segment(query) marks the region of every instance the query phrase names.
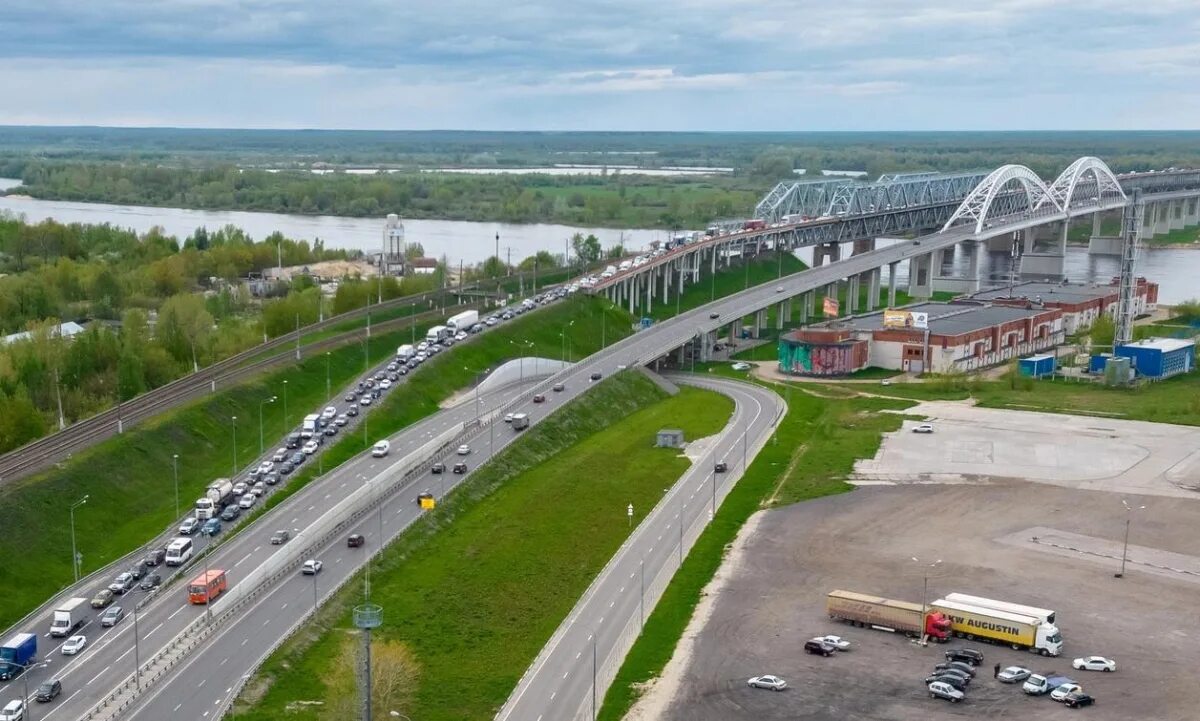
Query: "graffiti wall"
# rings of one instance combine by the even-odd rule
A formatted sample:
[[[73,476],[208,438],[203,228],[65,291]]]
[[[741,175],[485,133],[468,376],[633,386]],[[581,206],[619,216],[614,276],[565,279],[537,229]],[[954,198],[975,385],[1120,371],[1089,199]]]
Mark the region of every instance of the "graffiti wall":
[[[779,343],[779,367],[781,372],[814,376],[836,376],[847,375],[866,366],[868,353],[866,341],[857,341],[835,344],[793,343],[784,341]]]

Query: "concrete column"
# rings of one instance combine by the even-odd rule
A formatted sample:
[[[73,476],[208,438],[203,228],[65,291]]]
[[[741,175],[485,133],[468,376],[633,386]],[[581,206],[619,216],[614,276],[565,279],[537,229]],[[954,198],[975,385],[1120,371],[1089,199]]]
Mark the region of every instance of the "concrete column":
[[[1171,229],[1171,208],[1169,202],[1156,204],[1156,226],[1155,230],[1156,234],[1163,234],[1168,233]]]
[[[728,327],[727,336],[730,341],[737,339],[740,329],[740,321],[735,321],[730,323]]]
[[[882,272],[880,268],[876,268],[868,273],[868,283],[866,311],[870,312],[876,309],[878,305],[880,293],[880,282]]]
[[[653,296],[654,288],[654,274],[652,270],[643,274],[644,278],[646,301],[645,313],[649,315],[652,311]]]
[[[1023,232],[1023,247],[1023,254],[1027,255],[1033,253],[1036,245],[1036,238],[1037,234],[1034,228],[1031,228]]]
[[[1184,216],[1185,204],[1183,200],[1169,201],[1168,208],[1169,224],[1170,230],[1177,230],[1185,227],[1185,221]]]
[[[805,322],[809,323],[813,322],[815,315],[815,299],[816,295],[815,291],[809,291],[804,295],[805,299],[803,313]]]
[[[845,315],[855,315],[858,305],[858,299],[860,288],[859,276],[855,275],[847,279],[846,306]]]
[[[1200,224],[1200,198],[1192,198],[1187,201],[1187,208],[1185,220],[1185,224],[1189,226]]]
[[[782,331],[784,325],[787,301],[781,301],[778,305],[776,311],[776,321],[775,326],[777,331]]]
[[[752,336],[757,339],[761,337],[761,331],[766,327],[767,321],[767,316],[765,308],[754,313],[753,329]]]
[[[635,278],[630,278],[625,283],[625,290],[628,300],[628,308],[631,315],[635,314],[635,305],[636,289],[634,286]]]
[[[896,293],[897,269],[899,261],[888,264],[888,271],[889,275],[888,284],[888,299],[887,306],[893,309],[896,305]]]
[[[682,368],[686,361],[686,344],[680,346],[677,350],[677,362],[678,366]]]
[[[932,282],[934,273],[933,264],[933,253],[929,253],[910,259],[909,295],[915,298],[929,299],[932,294]]]
[[[1101,212],[1096,212],[1092,214],[1092,228],[1091,235],[1094,237],[1099,236],[1101,231]]]

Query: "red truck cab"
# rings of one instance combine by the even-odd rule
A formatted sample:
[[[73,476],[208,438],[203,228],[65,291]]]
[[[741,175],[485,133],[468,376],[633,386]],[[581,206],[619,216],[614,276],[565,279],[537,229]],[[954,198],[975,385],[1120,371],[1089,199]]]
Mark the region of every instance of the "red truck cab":
[[[951,637],[951,620],[944,614],[937,611],[931,611],[927,613],[925,621],[925,635],[930,639],[940,642],[947,642]]]

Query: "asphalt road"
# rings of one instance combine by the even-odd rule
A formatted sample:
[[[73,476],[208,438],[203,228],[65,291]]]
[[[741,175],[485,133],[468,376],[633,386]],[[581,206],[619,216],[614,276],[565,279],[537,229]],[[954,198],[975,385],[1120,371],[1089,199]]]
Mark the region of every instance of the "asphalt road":
[[[644,617],[650,613],[658,596],[648,591],[653,578],[669,578],[679,566],[681,541],[684,555],[723,498],[741,476],[759,444],[770,436],[785,405],[779,395],[759,386],[713,378],[679,376],[671,378],[727,394],[735,400],[735,413],[707,452],[665,493],[658,507],[643,520],[574,609],[524,677],[498,717],[498,721],[592,719],[593,672],[598,675],[597,698],[601,700],[611,677],[619,666]],[[729,470],[720,474],[713,472],[716,461],[726,461]]]

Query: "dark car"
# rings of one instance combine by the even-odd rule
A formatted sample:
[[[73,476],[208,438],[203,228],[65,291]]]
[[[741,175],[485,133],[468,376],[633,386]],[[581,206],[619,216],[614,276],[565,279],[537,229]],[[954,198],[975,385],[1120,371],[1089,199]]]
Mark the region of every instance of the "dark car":
[[[292,455],[292,456],[289,460],[295,468],[300,465],[306,460],[307,456],[302,450]]]
[[[957,670],[973,678],[975,677],[976,673],[975,667],[970,664],[963,661],[949,661],[945,663],[940,663],[935,666],[935,671],[953,670]]]
[[[984,660],[983,654],[977,650],[968,648],[958,648],[945,651],[945,658],[949,661],[960,661],[965,662],[973,666],[978,666],[982,664]]]
[[[834,646],[815,640],[810,640],[805,642],[804,649],[807,653],[825,656],[827,657],[832,655],[837,651]]]
[[[461,461],[454,464],[453,471],[456,474],[465,474],[467,471],[467,464]]]
[[[727,471],[727,465],[724,461],[714,463],[714,473],[723,473]]]
[[[944,669],[942,670],[935,670],[932,675],[949,677],[952,676],[961,679],[965,684],[969,684],[974,679],[971,675],[958,669]]]
[[[433,494],[428,491],[424,491],[417,496],[415,500],[416,505],[421,506],[423,500],[433,500],[434,498]]]
[[[221,532],[222,528],[220,520],[217,518],[212,518],[207,520],[206,520],[202,527],[201,532],[202,535],[210,536],[214,536]]]
[[[709,318],[712,319],[716,319],[720,317],[720,314],[716,312],[713,312],[709,313]]]
[[[59,696],[62,690],[61,682],[57,679],[50,679],[39,685],[35,693],[35,700],[39,702],[48,702]]]
[[[279,483],[280,479],[279,474],[273,471],[266,474],[261,479],[268,485],[275,485]]]
[[[969,681],[961,676],[955,674],[943,673],[936,673],[923,680],[926,686],[934,682],[943,682],[960,691],[965,691]]]
[[[398,371],[394,371],[388,374],[388,379],[394,383],[399,381],[400,375]]]
[[[539,393],[534,395],[532,399],[534,403],[543,403],[545,400],[545,396]]]
[[[1079,708],[1095,704],[1095,699],[1082,691],[1073,691],[1066,696],[1064,703],[1067,707],[1074,708]]]
[[[161,585],[161,576],[158,574],[148,574],[141,582],[139,586],[142,590],[150,590]]]
[[[357,395],[355,392],[351,391],[344,396],[344,401],[352,403],[357,400]]]
[[[338,432],[338,426],[334,425],[329,425],[331,426],[326,427],[323,432],[325,436],[329,437],[336,436]]]
[[[135,580],[140,580],[144,576],[145,572],[145,567],[141,564],[136,564],[127,571],[132,575]]]
[[[371,392],[371,398],[375,399],[379,399],[382,394],[382,390],[378,388],[373,388]]]
[[[599,372],[593,372],[590,376],[590,380],[593,381],[597,381],[601,379],[603,375]]]
[[[290,474],[295,470],[295,466],[289,461],[285,461],[279,465],[279,470],[278,468],[280,474],[285,476]]]
[[[147,554],[143,561],[144,564],[148,567],[156,566],[164,562],[166,554],[166,547],[153,550]]]
[[[240,516],[241,508],[236,504],[231,504],[224,509],[220,515],[220,519],[224,521],[229,522],[236,520]]]
[[[286,446],[289,449],[295,449],[301,447],[303,439],[299,433],[292,433],[287,437]]]
[[[282,529],[273,533],[270,538],[271,545],[282,545],[290,539],[290,531]]]
[[[347,537],[347,546],[351,548],[357,548],[363,546],[365,543],[365,538],[360,534],[353,534]]]
[[[445,464],[441,462],[435,462],[431,467],[431,473],[438,474],[442,474],[445,470]]]
[[[346,408],[345,413],[348,417],[355,417],[359,415],[358,406],[353,405]]]

